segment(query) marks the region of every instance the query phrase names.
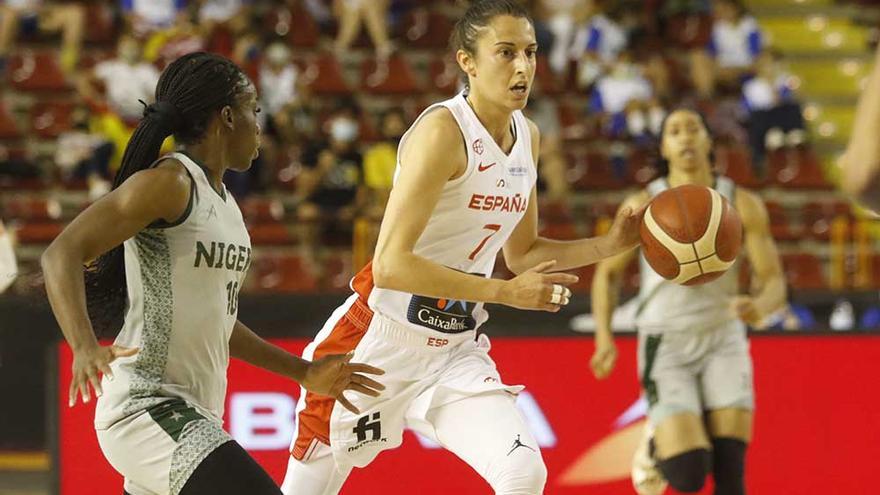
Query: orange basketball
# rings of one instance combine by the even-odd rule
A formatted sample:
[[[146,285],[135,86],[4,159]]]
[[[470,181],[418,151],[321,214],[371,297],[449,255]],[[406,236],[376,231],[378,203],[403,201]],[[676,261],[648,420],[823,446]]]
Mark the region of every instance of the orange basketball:
[[[726,199],[713,189],[695,185],[683,185],[663,192],[654,198],[646,211],[640,229],[641,245],[645,258],[653,269],[664,278],[683,285],[698,285],[716,279],[732,266],[740,250],[742,241],[742,225],[739,215]]]

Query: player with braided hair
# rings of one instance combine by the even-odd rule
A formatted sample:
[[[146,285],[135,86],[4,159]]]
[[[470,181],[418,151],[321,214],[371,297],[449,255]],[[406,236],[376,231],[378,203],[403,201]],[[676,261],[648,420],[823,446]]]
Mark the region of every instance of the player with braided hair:
[[[240,210],[221,182],[226,170],[245,171],[258,153],[260,131],[256,89],[239,67],[220,56],[195,52],[170,63],[158,81],[154,104],[148,106],[129,143],[111,192],[81,213],[45,251],[42,261],[48,296],[62,331],[74,354],[69,399],[72,407],[79,395],[89,403],[92,388],[98,398],[95,421],[99,443],[108,462],[125,477],[125,492],[132,495],[165,494],[280,494],[274,482],[222,428],[228,362],[230,355],[297,381],[310,391],[327,396],[356,411],[342,394],[345,389],[376,396],[383,386],[360,373],[382,373],[379,369],[349,362],[351,355],[331,355],[310,362],[293,356],[261,339],[237,319],[238,292],[251,261],[251,244]],[[171,134],[180,145],[179,151],[159,158],[161,144]],[[94,331],[105,335],[118,329],[122,325],[113,345],[101,346]]]

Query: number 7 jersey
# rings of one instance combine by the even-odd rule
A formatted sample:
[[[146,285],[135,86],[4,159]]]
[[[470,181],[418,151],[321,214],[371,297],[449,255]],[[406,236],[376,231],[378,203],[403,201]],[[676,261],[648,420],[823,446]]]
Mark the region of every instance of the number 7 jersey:
[[[443,107],[449,110],[460,128],[467,155],[467,168],[461,176],[447,182],[424,230],[414,247],[414,254],[455,270],[487,278],[491,276],[497,255],[526,212],[537,175],[532,151],[530,129],[522,111],[514,111],[511,121],[515,142],[509,153],[504,153],[481,123],[462,93],[453,98],[430,106],[419,116],[402,138],[398,150],[398,159],[395,182],[400,171],[400,152],[412,130],[427,113]],[[489,317],[482,303],[431,298],[375,287],[369,264],[353,279],[352,286],[368,304],[371,309],[411,328],[451,333],[474,330]],[[424,150],[428,153],[443,153],[447,150]]]

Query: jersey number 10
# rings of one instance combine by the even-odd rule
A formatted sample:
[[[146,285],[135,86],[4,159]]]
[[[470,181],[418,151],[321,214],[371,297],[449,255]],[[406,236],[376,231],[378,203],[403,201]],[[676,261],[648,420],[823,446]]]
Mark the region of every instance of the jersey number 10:
[[[237,310],[237,306],[238,294],[239,285],[237,281],[235,282],[231,281],[226,285],[227,293],[227,313],[230,315],[235,314]]]

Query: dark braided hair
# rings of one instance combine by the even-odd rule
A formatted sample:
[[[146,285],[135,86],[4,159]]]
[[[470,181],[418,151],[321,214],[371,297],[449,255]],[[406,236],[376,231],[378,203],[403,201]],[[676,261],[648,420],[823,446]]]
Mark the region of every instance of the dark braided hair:
[[[159,157],[160,149],[165,139],[172,135],[179,144],[194,144],[201,141],[214,115],[225,106],[236,106],[236,99],[251,83],[242,70],[229,60],[217,55],[201,52],[184,55],[168,65],[159,78],[155,94],[155,103],[145,106],[144,114],[126,147],[121,166],[114,179],[113,189],[117,188],[132,175],[151,166]],[[123,246],[119,245],[102,255],[86,267],[85,277],[89,316],[97,335],[106,336],[117,333],[121,325],[126,302],[126,283]]]
[[[666,124],[670,116],[677,111],[687,111],[696,114],[699,118],[701,123],[709,137],[710,141],[714,141],[712,133],[704,114],[692,108],[684,107],[680,107],[672,110],[664,117],[660,127],[660,132],[658,136],[658,144],[657,159],[655,165],[657,171],[658,177],[664,177],[669,175],[669,161],[662,156],[662,145],[666,130]],[[715,161],[714,146],[710,151],[709,158],[709,162],[714,166]]]
[[[471,3],[464,15],[457,21],[451,33],[449,43],[454,54],[460,49],[471,55],[476,54],[476,45],[479,35],[479,31],[489,25],[496,16],[508,15],[517,18],[525,18],[532,22],[528,12],[522,4],[515,0],[478,0]],[[465,74],[465,83],[467,86],[467,75]]]

